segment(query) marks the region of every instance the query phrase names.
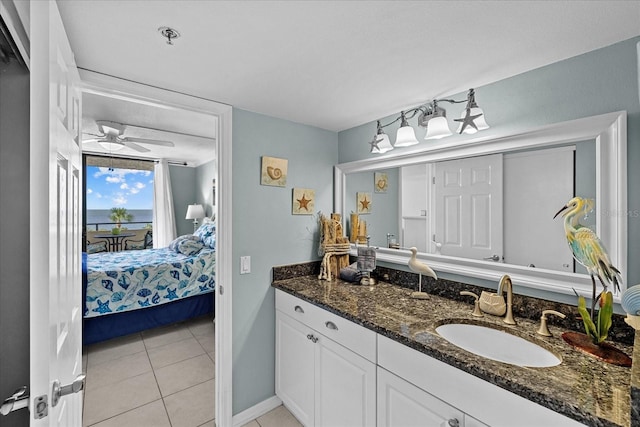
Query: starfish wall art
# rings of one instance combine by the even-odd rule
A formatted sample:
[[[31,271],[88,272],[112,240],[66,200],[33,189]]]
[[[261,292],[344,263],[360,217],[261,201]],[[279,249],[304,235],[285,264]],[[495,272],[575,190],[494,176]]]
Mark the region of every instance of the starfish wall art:
[[[313,215],[315,208],[315,190],[311,189],[298,188],[294,188],[293,191],[292,210],[292,214],[297,215]]]

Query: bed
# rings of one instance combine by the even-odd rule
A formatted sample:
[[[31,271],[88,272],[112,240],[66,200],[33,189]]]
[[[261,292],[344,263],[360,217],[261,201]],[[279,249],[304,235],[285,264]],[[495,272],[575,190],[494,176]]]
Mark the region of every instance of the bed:
[[[83,254],[84,311],[83,342],[86,345],[207,314],[213,312],[215,281],[215,240],[209,245],[202,244],[202,235],[179,237],[166,248]],[[199,240],[199,250],[179,251],[179,239],[192,240],[182,246],[192,246]]]

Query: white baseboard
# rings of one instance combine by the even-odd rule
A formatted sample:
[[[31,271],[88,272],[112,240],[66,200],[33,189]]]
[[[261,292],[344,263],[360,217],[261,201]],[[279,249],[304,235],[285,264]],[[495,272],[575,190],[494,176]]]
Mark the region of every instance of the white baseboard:
[[[275,395],[239,413],[233,416],[232,422],[234,427],[239,427],[261,416],[274,409],[282,404],[282,402],[280,398]]]

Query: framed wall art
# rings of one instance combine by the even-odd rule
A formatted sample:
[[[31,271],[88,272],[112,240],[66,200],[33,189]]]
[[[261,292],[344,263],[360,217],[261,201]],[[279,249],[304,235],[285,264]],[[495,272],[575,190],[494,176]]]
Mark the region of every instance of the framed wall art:
[[[387,192],[388,184],[388,178],[387,173],[379,172],[375,172],[374,175],[374,189],[375,193],[385,193]]]
[[[286,186],[287,176],[288,160],[284,159],[266,156],[262,156],[261,173],[261,185],[284,187]]]
[[[357,192],[357,198],[356,196],[357,204],[357,214],[367,214],[371,213],[372,209],[372,200],[371,193],[367,192]]]
[[[292,210],[292,214],[297,215],[313,215],[315,208],[315,190],[311,189],[299,188],[294,188],[293,191]]]

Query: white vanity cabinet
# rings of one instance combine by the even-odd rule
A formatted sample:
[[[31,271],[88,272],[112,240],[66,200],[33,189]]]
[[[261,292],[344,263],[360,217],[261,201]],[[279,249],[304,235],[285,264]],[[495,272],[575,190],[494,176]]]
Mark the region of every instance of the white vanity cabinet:
[[[413,397],[418,403],[412,406],[405,402],[402,403],[404,410],[413,413],[401,415],[408,420],[418,420],[428,411],[441,417],[445,423],[421,424],[446,427],[511,426],[527,427],[552,426],[583,426],[583,424],[535,403],[404,345],[383,336],[378,336],[378,381],[381,381],[381,372],[389,371],[382,378],[392,375],[396,377],[391,386],[398,390],[413,390],[408,396]],[[392,421],[396,410],[390,402],[378,395],[378,426],[405,426],[401,423],[386,423],[385,418]],[[403,398],[396,390],[386,393],[397,393],[396,401],[401,402]],[[378,393],[386,386],[378,384]],[[399,387],[397,379],[406,383]],[[460,412],[453,412],[453,408],[457,408]]]
[[[378,367],[377,372],[377,427],[420,427],[424,426],[463,427],[464,419],[464,413],[403,379],[383,369]]]
[[[449,427],[470,427],[535,426],[574,427],[583,425],[576,421],[420,352],[282,291],[276,288],[276,393],[296,418],[307,427],[316,426],[356,427],[362,426],[395,427],[426,426]]]
[[[376,333],[283,292],[276,290],[276,393],[296,418],[306,426],[376,426]]]

